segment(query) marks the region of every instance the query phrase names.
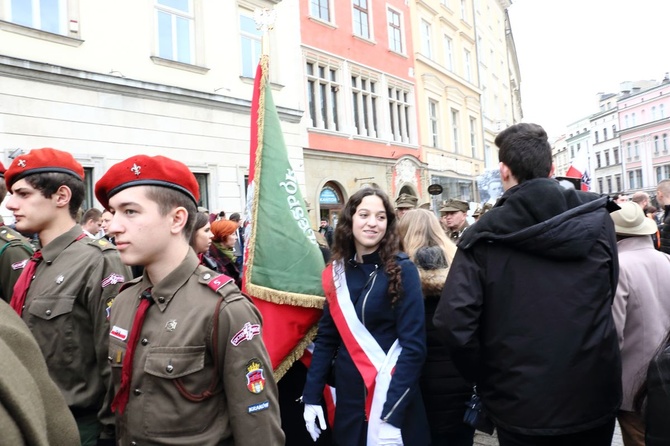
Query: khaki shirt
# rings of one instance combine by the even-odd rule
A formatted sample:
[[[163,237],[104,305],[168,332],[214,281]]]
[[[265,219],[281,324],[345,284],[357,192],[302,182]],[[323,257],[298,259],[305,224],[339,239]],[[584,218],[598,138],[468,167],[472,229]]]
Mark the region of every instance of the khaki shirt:
[[[217,273],[199,265],[198,257],[190,250],[184,261],[152,290],[152,304],[148,309],[134,354],[129,400],[122,417],[117,415],[117,437],[121,445],[148,445],[159,444],[182,445],[284,445],[284,436],[281,426],[277,390],[269,357],[262,339],[260,313],[232,282],[222,283]],[[115,393],[120,387],[123,360],[142,292],[153,285],[145,274],[125,288],[115,301],[112,313],[109,349]],[[218,313],[218,336],[213,328],[217,302],[224,297]],[[210,398],[198,398],[211,384],[214,390]],[[218,355],[218,369],[214,362],[214,350]]]
[[[27,239],[17,232],[10,228],[0,224],[0,297],[8,303],[13,295],[13,288],[22,271],[26,264],[26,260],[31,257],[33,250]]]
[[[22,317],[35,337],[45,357],[50,375],[57,384],[74,415],[97,414],[106,431],[114,432],[114,418],[109,407],[110,401],[105,402],[110,374],[108,357],[109,309],[123,282],[130,279],[130,272],[122,262],[116,249],[111,243],[103,240],[92,240],[86,237],[76,240],[82,233],[82,227],[76,224],[71,230],[59,236],[42,249],[43,260],[38,264],[34,279],[29,288]]]

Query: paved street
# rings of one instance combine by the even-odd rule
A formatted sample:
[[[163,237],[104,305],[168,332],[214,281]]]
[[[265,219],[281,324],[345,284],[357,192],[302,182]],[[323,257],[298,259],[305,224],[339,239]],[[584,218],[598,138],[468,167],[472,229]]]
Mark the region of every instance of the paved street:
[[[474,444],[476,446],[498,446],[497,438],[495,435],[495,432],[493,436],[479,432],[476,432]],[[612,442],[612,446],[623,446],[623,442],[618,424],[617,424]]]

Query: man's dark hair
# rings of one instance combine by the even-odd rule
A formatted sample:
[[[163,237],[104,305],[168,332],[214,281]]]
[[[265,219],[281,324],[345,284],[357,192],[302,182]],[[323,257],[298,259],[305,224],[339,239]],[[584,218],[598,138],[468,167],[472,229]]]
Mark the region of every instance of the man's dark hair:
[[[495,143],[499,150],[499,160],[510,168],[512,174],[519,183],[536,178],[547,178],[551,172],[552,162],[551,146],[548,141],[547,133],[540,125],[528,123],[520,123],[507,128],[497,135]]]
[[[32,187],[40,192],[46,198],[50,198],[61,186],[65,186],[69,188],[71,192],[71,197],[68,209],[71,217],[76,221],[78,211],[85,197],[85,190],[84,183],[81,179],[69,174],[54,172],[43,172],[29,175],[25,177],[26,182]]]
[[[188,213],[188,218],[183,230],[183,234],[186,240],[190,241],[191,235],[193,231],[196,219],[197,209],[196,205],[190,197],[180,191],[166,187],[158,186],[147,186],[146,197],[151,200],[157,203],[159,207],[159,211],[162,216],[165,216],[176,207],[184,207]]]
[[[99,220],[102,216],[102,212],[98,209],[94,208],[91,208],[84,212],[84,213],[79,223],[83,225],[87,222],[92,219],[95,221]]]
[[[229,219],[230,221],[239,222],[241,218],[239,213],[234,213],[230,215]]]

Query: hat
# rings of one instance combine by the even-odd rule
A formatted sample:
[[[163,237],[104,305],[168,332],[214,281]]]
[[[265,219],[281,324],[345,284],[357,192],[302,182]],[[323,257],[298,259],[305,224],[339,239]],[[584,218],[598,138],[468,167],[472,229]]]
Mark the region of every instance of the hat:
[[[96,184],[95,189],[96,198],[104,207],[108,208],[109,199],[117,193],[127,188],[142,185],[149,185],[165,187],[177,190],[188,196],[197,205],[199,197],[199,185],[193,173],[181,162],[162,156],[137,155],[113,165]]]
[[[415,208],[418,202],[418,198],[409,194],[403,193],[398,197],[395,201],[396,208]]]
[[[213,239],[216,241],[221,241],[227,236],[233,233],[237,230],[238,226],[236,222],[229,220],[218,220],[211,223],[211,231],[213,235]]]
[[[444,202],[442,207],[439,210],[439,212],[457,212],[455,211],[467,212],[469,209],[469,204],[463,200],[453,199],[449,199],[448,201]]]
[[[78,163],[70,153],[50,148],[32,149],[28,154],[17,156],[10,166],[5,172],[5,182],[8,189],[17,181],[31,174],[51,172],[71,174],[84,182],[84,170],[80,163]]]
[[[618,235],[622,235],[639,236],[655,234],[658,229],[656,223],[651,219],[646,217],[641,207],[637,203],[629,202],[618,203],[621,209],[610,214],[615,226],[615,230]]]

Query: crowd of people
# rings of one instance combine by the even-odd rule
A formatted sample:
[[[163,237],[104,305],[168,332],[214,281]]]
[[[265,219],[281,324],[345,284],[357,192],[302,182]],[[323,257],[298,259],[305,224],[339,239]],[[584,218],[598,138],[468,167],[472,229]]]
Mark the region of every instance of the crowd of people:
[[[416,197],[402,193],[394,202],[379,187],[363,187],[348,199],[333,228],[325,218],[315,232],[326,264],[322,279],[326,300],[307,368],[300,360],[277,385],[262,335],[263,318],[253,302],[241,292],[244,243],[241,216],[198,208],[199,186],[193,174],[180,162],[160,156],[137,155],[113,165],[95,185],[95,195],[105,210],[80,210],[84,197],[84,168],[68,153],[52,149],[34,149],[1,169],[15,227],[0,227],[0,347],[5,368],[0,376],[0,433],[7,444],[48,445],[310,445],[396,445],[472,446],[476,429],[495,425],[500,446],[610,445],[617,420],[626,446],[669,444],[670,382],[670,302],[663,295],[670,286],[670,179],[658,183],[655,209],[647,193],[610,197],[565,187],[553,178],[552,152],[545,131],[536,124],[518,124],[501,131],[495,142],[499,149],[501,198],[471,213],[469,203],[452,197],[434,211],[419,206]]]

